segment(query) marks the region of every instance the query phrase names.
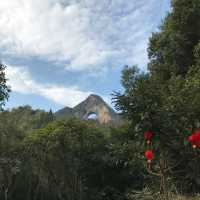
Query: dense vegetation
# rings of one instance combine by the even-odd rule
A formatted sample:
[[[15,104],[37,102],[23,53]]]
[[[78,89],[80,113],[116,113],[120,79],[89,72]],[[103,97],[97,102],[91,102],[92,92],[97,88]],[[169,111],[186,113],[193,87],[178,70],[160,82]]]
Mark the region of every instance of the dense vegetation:
[[[72,119],[57,121],[51,111],[47,112],[39,110],[33,110],[28,106],[16,108],[10,111],[1,111],[0,116],[0,199],[5,200],[114,200],[154,199],[163,197],[165,199],[174,199],[171,195],[179,193],[188,197],[197,194],[200,189],[200,152],[198,148],[193,150],[187,139],[189,134],[200,127],[200,4],[200,0],[172,0],[172,12],[169,13],[162,25],[159,32],[152,34],[148,49],[150,62],[149,63],[149,73],[140,73],[137,67],[125,67],[122,73],[122,84],[124,88],[124,93],[115,93],[114,98],[117,108],[124,118],[124,123],[118,127],[102,127],[94,121],[83,121],[76,119]],[[9,89],[6,85],[6,81],[3,64],[0,68],[0,108],[3,106],[8,97]],[[143,153],[147,148],[151,148],[154,153],[151,169],[147,169]],[[152,147],[147,147],[143,135],[146,130],[153,131]]]
[[[199,149],[192,150],[191,145],[187,142],[188,135],[200,127],[200,69],[200,59],[199,55],[200,45],[200,0],[172,0],[172,11],[166,18],[159,32],[153,34],[150,40],[148,51],[150,60],[149,65],[149,73],[145,74],[139,73],[136,67],[126,67],[123,72],[122,77],[122,81],[125,91],[123,94],[116,93],[116,99],[117,107],[129,120],[134,128],[133,133],[137,141],[143,144],[143,132],[150,129],[154,134],[153,139],[153,145],[154,157],[152,174],[159,176],[156,180],[160,180],[160,190],[165,193],[170,190],[185,193],[199,192],[200,188],[200,168]]]
[[[7,82],[5,75],[5,65],[4,65],[0,63],[0,110],[2,110],[2,106],[4,105],[6,100],[8,99],[10,90],[8,86],[6,84],[6,80]]]
[[[50,113],[46,113],[46,121],[41,117],[42,111],[34,111],[30,112],[30,107],[26,107],[15,109],[9,112],[7,111],[1,113],[0,118],[9,123],[2,123],[0,129],[1,129],[0,178],[1,183],[0,194],[3,199],[17,199],[21,200],[34,199],[125,199],[128,188],[134,188],[141,191],[143,185],[144,173],[145,173],[138,155],[131,153],[136,147],[131,137],[127,124],[120,128],[109,128],[101,127],[94,121],[81,121],[77,119],[71,119],[64,121],[56,121],[49,124],[49,117]],[[21,119],[25,115],[26,123],[29,124],[30,130],[22,124],[17,125],[10,123],[10,120]],[[36,121],[40,124],[41,119],[45,127],[39,129],[34,127]]]

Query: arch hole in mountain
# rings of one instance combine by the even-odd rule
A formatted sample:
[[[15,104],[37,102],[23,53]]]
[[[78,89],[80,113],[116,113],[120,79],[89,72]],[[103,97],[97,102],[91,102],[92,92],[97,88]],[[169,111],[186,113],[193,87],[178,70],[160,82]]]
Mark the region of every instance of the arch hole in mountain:
[[[87,117],[88,120],[97,120],[97,114],[93,112],[91,113],[89,113]]]

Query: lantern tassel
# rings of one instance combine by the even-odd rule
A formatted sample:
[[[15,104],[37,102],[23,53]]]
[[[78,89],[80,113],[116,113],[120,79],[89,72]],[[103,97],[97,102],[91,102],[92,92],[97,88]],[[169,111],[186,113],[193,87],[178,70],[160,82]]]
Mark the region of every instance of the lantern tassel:
[[[151,160],[147,160],[147,169],[150,170],[151,170]]]

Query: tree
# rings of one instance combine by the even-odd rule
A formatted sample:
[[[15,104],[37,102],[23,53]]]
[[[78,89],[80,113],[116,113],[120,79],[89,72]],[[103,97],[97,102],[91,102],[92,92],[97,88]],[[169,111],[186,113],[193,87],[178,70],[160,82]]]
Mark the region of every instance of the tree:
[[[148,50],[150,62],[149,65],[149,69],[152,74],[157,75],[161,79],[165,80],[170,78],[173,74],[178,75],[184,76],[192,65],[196,64],[195,56],[194,51],[199,42],[200,34],[200,20],[199,22],[200,14],[200,0],[172,0],[172,11],[168,15],[161,26],[160,32],[154,33],[150,39],[150,44]]]
[[[153,170],[160,171],[157,175],[160,175],[161,191],[165,192],[167,189],[167,181],[172,180],[175,185],[184,192],[198,191],[200,187],[199,167],[200,161],[198,156],[199,150],[193,151],[187,140],[189,134],[196,129],[200,128],[200,81],[199,83],[200,75],[200,49],[199,45],[200,35],[200,23],[198,19],[200,18],[200,0],[172,0],[172,11],[168,15],[164,21],[159,32],[152,35],[148,49],[150,61],[149,66],[149,73],[145,74],[139,73],[135,67],[126,67],[122,73],[122,84],[124,88],[124,93],[115,93],[116,107],[121,112],[131,121],[133,129],[133,135],[143,146],[145,151],[146,145],[144,142],[144,132],[150,129],[153,133],[153,147],[148,146],[148,148],[153,148],[154,154],[154,166]]]
[[[19,160],[20,155],[17,149],[22,139],[22,135],[24,134],[11,123],[9,124],[4,123],[1,119],[0,128],[0,193],[1,199],[8,200],[8,199],[12,199],[12,195],[15,189],[16,178],[17,176],[20,172],[20,163],[21,165],[20,158]]]
[[[15,185],[14,196],[18,199],[23,200],[40,199],[63,200],[61,199],[84,200],[102,200],[106,199],[111,200],[119,200],[126,199],[126,194],[131,187],[138,190],[143,187],[144,169],[140,164],[141,160],[137,161],[139,154],[133,154],[132,150],[136,148],[133,137],[130,142],[131,135],[131,131],[128,124],[118,128],[115,127],[106,131],[105,127],[101,128],[98,124],[92,121],[83,121],[76,119],[70,119],[66,121],[56,121],[50,124],[46,127],[32,132],[25,136],[22,146],[20,144],[21,154],[21,172],[17,178],[18,184]],[[23,196],[19,195],[23,192]]]
[[[5,103],[5,100],[7,100],[9,96],[10,89],[6,84],[7,78],[6,80],[5,74],[5,70],[6,66],[2,64],[0,64],[0,109],[2,109],[2,107]]]
[[[32,192],[36,188],[33,194],[27,196],[34,196],[34,198],[41,198],[41,196],[47,199],[50,193],[52,199],[86,199],[92,192],[92,188],[98,187],[98,184],[101,184],[102,178],[100,171],[103,163],[102,158],[106,150],[105,139],[100,129],[87,122],[72,119],[67,121],[61,121],[51,124],[45,128],[40,130],[36,130],[33,134],[30,134],[26,137],[24,142],[26,155],[25,156],[26,164],[31,172],[31,179],[36,181],[28,183],[30,188],[26,190]]]
[[[199,177],[196,175],[199,173],[199,169],[195,167],[200,161],[198,157],[194,153],[191,147],[186,142],[188,136],[191,132],[190,129],[194,130],[199,128],[200,122],[199,113],[200,107],[200,81],[199,83],[200,73],[199,69],[194,68],[190,70],[185,78],[178,76],[179,77],[174,76],[166,82],[161,84],[158,80],[148,75],[131,74],[131,78],[126,80],[131,80],[128,85],[129,87],[125,89],[124,94],[117,94],[116,98],[117,108],[122,111],[125,116],[131,121],[133,129],[133,135],[140,144],[143,145],[145,151],[144,141],[144,137],[143,135],[146,130],[150,130],[154,133],[153,142],[153,149],[155,153],[155,161],[161,159],[167,161],[166,175],[178,181],[178,185],[185,189],[191,190],[189,182],[193,189],[196,187],[196,189],[200,187],[199,182]],[[156,164],[154,169],[158,169],[158,165]],[[170,176],[169,174],[167,168],[170,168]]]
[[[54,115],[51,110],[48,112],[46,112],[42,110],[36,109],[38,110],[33,110],[30,106],[26,105],[28,106],[21,106],[17,108],[14,108],[9,111],[7,110],[0,113],[0,120],[3,124],[7,124],[7,125],[11,124],[17,128],[19,128],[24,132],[29,132],[33,130],[34,129],[36,129],[44,127],[55,119]]]

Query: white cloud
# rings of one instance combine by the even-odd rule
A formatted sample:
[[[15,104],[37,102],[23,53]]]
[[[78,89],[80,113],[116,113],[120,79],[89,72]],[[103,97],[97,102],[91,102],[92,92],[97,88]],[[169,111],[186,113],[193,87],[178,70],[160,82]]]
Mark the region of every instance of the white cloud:
[[[26,67],[24,67],[8,66],[6,69],[6,75],[8,79],[8,85],[10,85],[12,90],[13,91],[24,94],[34,94],[39,95],[55,102],[61,105],[72,107],[76,105],[85,99],[91,92],[87,91],[83,91],[81,90],[77,87],[66,87],[58,85],[48,84],[42,84],[35,81],[32,78]]]
[[[160,3],[156,0],[130,0],[132,1],[116,0],[113,1],[109,0],[7,0],[5,1],[0,1],[0,46],[7,54],[21,57],[26,56],[36,56],[45,60],[50,60],[65,65],[67,70],[97,70],[116,65],[135,64],[145,65],[147,61],[146,49],[147,45],[147,40],[154,27],[154,21],[157,17],[157,12],[159,5],[169,0],[164,0]]]

